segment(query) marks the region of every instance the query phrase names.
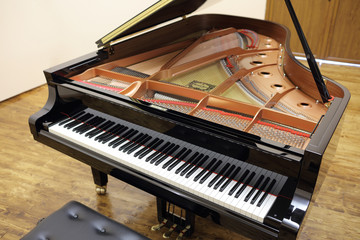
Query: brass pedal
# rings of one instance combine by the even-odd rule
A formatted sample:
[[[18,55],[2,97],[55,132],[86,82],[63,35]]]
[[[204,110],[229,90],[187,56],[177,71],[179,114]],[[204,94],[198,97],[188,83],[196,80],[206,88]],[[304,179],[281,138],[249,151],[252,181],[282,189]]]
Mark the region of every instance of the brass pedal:
[[[168,220],[166,219],[165,219],[160,223],[151,227],[151,231],[156,231],[160,230],[163,226],[165,226]]]
[[[173,233],[177,226],[177,224],[173,224],[169,230],[170,231],[168,231],[163,234],[163,238],[170,238],[171,234]]]
[[[191,227],[191,225],[187,225],[179,234],[177,238],[175,239],[178,240],[182,240],[183,239],[185,234]]]

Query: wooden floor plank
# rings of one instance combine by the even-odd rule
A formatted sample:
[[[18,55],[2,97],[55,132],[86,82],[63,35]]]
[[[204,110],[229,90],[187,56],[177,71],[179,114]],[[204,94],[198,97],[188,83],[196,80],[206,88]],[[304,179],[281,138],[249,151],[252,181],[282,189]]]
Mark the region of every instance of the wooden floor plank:
[[[47,86],[43,86],[0,103],[0,155],[1,159],[0,176],[0,239],[18,239],[35,226],[37,221],[59,208],[71,200],[76,200],[112,218],[153,239],[162,239],[161,233],[149,231],[150,226],[156,223],[156,203],[154,197],[123,182],[110,178],[108,187],[109,193],[104,196],[98,196],[95,192],[89,167],[71,158],[33,140],[27,121],[29,116],[42,108],[47,99]],[[348,87],[352,95],[350,103],[341,123],[333,137],[324,156],[318,181],[313,198],[298,239],[360,239],[360,139],[359,135],[360,123],[360,68],[329,65],[322,64],[321,69],[322,73]],[[196,229],[193,239],[247,239],[219,226],[207,219],[197,218]]]

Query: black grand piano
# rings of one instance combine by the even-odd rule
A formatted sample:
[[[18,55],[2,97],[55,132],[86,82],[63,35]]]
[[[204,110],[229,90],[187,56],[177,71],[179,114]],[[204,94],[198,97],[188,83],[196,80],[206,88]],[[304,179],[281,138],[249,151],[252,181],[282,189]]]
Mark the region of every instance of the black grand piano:
[[[307,55],[312,71],[300,64],[293,56],[289,47],[289,32],[285,27],[271,22],[234,16],[209,14],[185,17],[197,9],[206,0],[161,0],[99,40],[97,51],[44,71],[49,89],[48,101],[42,109],[30,117],[29,122],[34,139],[91,166],[93,177],[99,193],[105,193],[108,174],[158,197],[159,213],[171,204],[181,207],[190,213],[205,217],[211,216],[214,222],[239,233],[258,239],[292,239],[296,237],[310,202],[320,167],[322,157],[350,98],[349,90],[332,80],[317,74],[315,61],[309,51]],[[176,18],[180,19],[161,27],[156,25]],[[160,213],[159,221],[165,220],[166,216]]]

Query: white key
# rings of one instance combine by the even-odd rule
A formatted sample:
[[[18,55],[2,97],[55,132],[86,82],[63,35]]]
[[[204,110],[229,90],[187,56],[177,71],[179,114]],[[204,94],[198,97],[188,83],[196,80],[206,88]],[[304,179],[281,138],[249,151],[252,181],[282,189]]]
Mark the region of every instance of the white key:
[[[257,219],[259,220],[257,221],[263,222],[264,220],[264,219],[269,211],[271,207],[276,199],[276,196],[269,194],[268,195],[266,202],[262,203],[264,204],[264,207],[261,209]]]
[[[234,159],[193,145],[174,138],[168,137],[164,138],[162,134],[145,129],[144,132],[142,128],[129,123],[128,128],[124,133],[130,129],[136,129],[140,132],[132,136],[132,140],[140,133],[149,134],[152,138],[145,143],[148,144],[156,138],[165,140],[161,145],[165,144],[167,141],[181,146],[158,165],[153,164],[145,161],[147,157],[151,155],[157,151],[152,150],[145,156],[141,159],[133,155],[142,149],[147,149],[147,146],[140,146],[129,154],[118,149],[132,141],[126,140],[114,149],[107,144],[119,138],[118,136],[110,140],[105,144],[95,141],[95,137],[103,135],[105,131],[99,131],[96,136],[90,138],[85,136],[87,132],[91,132],[94,128],[89,129],[85,132],[80,134],[71,130],[80,126],[80,124],[70,129],[63,128],[70,121],[61,126],[54,124],[49,127],[49,132],[61,137],[81,146],[105,156],[134,169],[140,172],[148,175],[165,183],[194,194],[239,213],[241,213],[258,221],[262,222],[277,197],[269,193],[260,208],[256,206],[264,193],[260,195],[254,204],[250,204],[252,198],[258,190],[254,192],[248,202],[243,201],[247,194],[253,187],[247,186],[238,198],[233,197],[242,186],[242,183],[231,196],[228,195],[229,191],[238,183],[234,180],[230,181],[224,190],[220,192],[221,187],[229,179],[225,179],[215,191],[214,187],[223,177],[219,177],[209,189],[208,185],[228,162],[229,166],[224,172],[225,175],[233,163],[237,167],[241,163],[241,171],[234,177],[238,178],[248,168],[250,171],[247,177],[254,171],[259,174],[260,169],[250,164],[244,163]],[[204,170],[198,166],[190,177],[186,179],[186,174],[194,168],[190,168],[182,177],[181,172],[189,166],[187,164],[177,175],[175,172],[183,163],[182,161],[170,171],[161,167],[184,147],[193,150],[185,159],[189,159],[196,152],[203,153],[209,158],[201,165],[206,167],[215,158],[222,161],[215,171],[216,173],[211,173],[205,182],[201,184],[199,182],[208,172],[207,170],[195,183],[194,178]],[[272,172],[269,183],[276,177],[276,183],[273,188],[273,193],[278,194],[287,178]],[[124,125],[123,120],[117,122],[116,118],[109,116],[103,123],[107,120],[115,121],[114,127],[118,123]],[[85,110],[96,115],[96,111],[92,110]],[[254,178],[259,178],[257,174]]]

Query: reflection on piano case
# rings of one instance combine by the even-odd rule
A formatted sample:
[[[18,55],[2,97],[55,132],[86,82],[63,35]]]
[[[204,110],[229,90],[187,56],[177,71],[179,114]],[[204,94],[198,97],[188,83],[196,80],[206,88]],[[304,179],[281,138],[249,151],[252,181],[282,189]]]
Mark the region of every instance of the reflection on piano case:
[[[138,32],[163,22],[195,11],[206,0],[161,0],[97,42],[100,50],[45,71],[50,96],[44,108],[29,118],[30,128],[35,139],[91,166],[95,183],[104,193],[108,174],[203,217],[211,216],[216,223],[245,235],[258,239],[290,239],[296,237],[313,193],[322,157],[350,98],[348,90],[330,79],[324,78],[332,100],[328,102],[323,101],[310,71],[295,60],[289,48],[289,34],[287,29],[277,24],[265,21],[226,15],[200,15],[184,18],[168,25],[133,36]]]

